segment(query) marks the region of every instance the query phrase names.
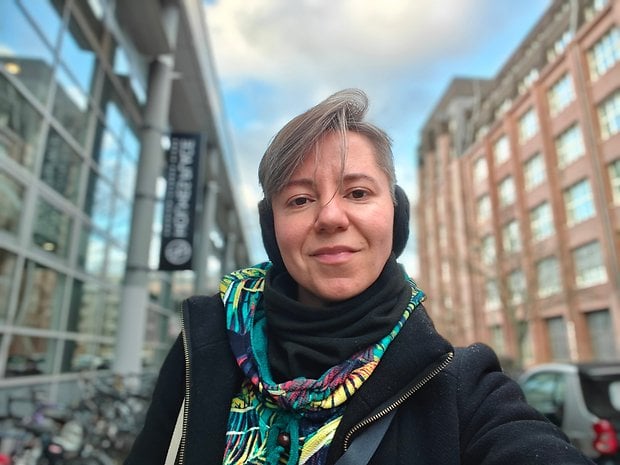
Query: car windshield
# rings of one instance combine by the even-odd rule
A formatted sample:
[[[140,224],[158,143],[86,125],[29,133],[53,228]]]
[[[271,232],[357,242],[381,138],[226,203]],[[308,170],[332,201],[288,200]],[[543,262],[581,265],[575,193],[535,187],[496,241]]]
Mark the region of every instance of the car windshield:
[[[608,374],[587,374],[582,372],[580,376],[585,403],[590,411],[599,417],[611,420],[620,420],[620,373]]]

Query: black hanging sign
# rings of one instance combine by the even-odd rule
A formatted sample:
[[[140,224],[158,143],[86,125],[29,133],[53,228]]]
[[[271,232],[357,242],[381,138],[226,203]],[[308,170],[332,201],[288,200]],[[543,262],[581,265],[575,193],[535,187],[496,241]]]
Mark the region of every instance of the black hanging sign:
[[[199,166],[200,136],[196,134],[172,134],[170,138],[170,144],[165,175],[167,182],[164,204],[159,270],[171,271],[192,269],[192,260],[194,249],[193,245],[196,198],[199,174],[198,170]]]

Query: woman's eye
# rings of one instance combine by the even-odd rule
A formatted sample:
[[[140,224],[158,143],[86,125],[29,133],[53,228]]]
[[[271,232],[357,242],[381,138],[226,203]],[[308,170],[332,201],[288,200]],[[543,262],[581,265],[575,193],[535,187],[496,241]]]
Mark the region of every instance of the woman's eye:
[[[367,196],[367,192],[365,190],[361,189],[356,189],[350,192],[350,196],[354,199],[361,199]]]
[[[301,206],[305,205],[308,201],[308,198],[304,197],[298,197],[294,199],[293,199],[291,203],[294,206]]]

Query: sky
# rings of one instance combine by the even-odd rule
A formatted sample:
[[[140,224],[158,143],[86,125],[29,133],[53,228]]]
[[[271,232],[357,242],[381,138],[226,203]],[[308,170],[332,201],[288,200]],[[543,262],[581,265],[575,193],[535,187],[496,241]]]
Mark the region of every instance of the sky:
[[[493,78],[549,6],[552,0],[445,0],[441,1],[407,0],[205,0],[204,8],[217,73],[239,173],[237,188],[241,208],[247,208],[245,225],[249,230],[251,260],[255,262],[265,259],[261,241],[256,205],[262,196],[257,179],[258,163],[272,137],[289,120],[340,89],[354,87],[364,90],[370,99],[368,118],[392,137],[398,183],[404,188],[414,205],[417,197],[416,164],[420,130],[454,77]],[[414,233],[400,260],[414,276],[418,269]]]

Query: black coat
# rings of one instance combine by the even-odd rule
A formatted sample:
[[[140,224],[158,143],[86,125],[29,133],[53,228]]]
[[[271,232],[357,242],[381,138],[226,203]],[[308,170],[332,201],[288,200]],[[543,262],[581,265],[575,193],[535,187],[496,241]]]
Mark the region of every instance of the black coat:
[[[414,311],[396,338],[392,341],[372,375],[351,398],[329,450],[327,464],[331,465],[339,458],[355,434],[350,433],[360,421],[394,402],[400,403],[395,417],[370,464],[451,465],[564,465],[593,463],[568,443],[562,432],[526,404],[519,386],[502,372],[496,356],[488,346],[478,344],[456,350],[437,333],[421,304]],[[231,398],[238,393],[243,376],[228,345],[223,306],[217,297],[193,297],[183,304],[183,329],[186,339],[178,338],[163,364],[143,429],[124,465],[146,465],[163,464],[187,381],[189,402],[183,465],[209,465],[222,463]],[[187,352],[188,372],[184,370],[185,362]]]

